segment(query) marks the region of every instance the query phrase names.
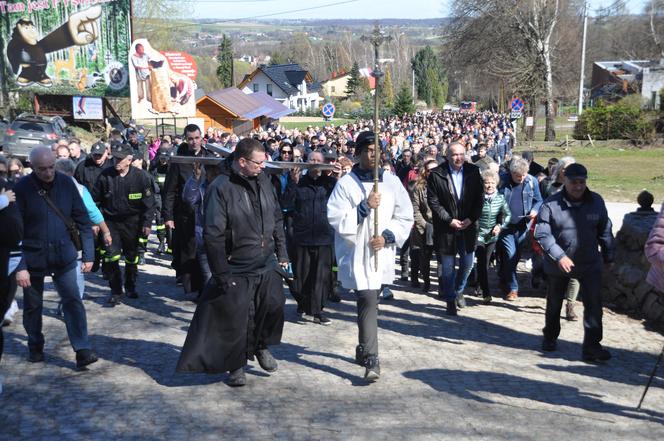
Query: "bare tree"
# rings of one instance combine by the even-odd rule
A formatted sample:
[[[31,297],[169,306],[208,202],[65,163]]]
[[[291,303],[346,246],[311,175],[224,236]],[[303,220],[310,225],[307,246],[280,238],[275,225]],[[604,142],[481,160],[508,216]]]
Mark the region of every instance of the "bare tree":
[[[649,7],[649,24],[651,36],[655,45],[659,51],[660,57],[664,59],[664,42],[663,44],[662,39],[664,8],[664,0],[651,0]]]
[[[457,47],[452,50],[454,58],[464,60],[479,59],[490,74],[508,81],[513,89],[535,99],[542,97],[544,101],[546,119],[545,140],[555,140],[553,56],[552,36],[559,19],[561,8],[561,0],[452,0],[453,19],[446,37],[446,43]]]

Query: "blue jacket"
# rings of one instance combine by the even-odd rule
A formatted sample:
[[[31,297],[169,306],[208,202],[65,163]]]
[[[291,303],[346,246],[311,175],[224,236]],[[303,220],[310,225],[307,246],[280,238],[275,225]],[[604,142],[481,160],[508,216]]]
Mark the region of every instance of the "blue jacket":
[[[50,208],[44,199],[38,192],[40,188],[46,188],[50,198],[65,216],[73,220],[78,227],[82,244],[82,257],[84,262],[94,262],[94,245],[90,219],[75,183],[69,176],[56,172],[52,185],[47,185],[38,180],[34,173],[19,179],[15,189],[16,199],[24,225],[24,236],[22,244],[23,258],[17,269],[40,273],[68,271],[76,265],[78,254],[63,220]]]
[[[523,183],[522,194],[523,211],[525,215],[532,211],[538,212],[541,206],[543,201],[539,187],[539,184],[536,178],[530,175],[526,175],[526,178]],[[516,184],[512,181],[511,176],[509,174],[502,176],[504,182],[499,189],[499,193],[503,194],[509,207],[512,195],[512,191]],[[515,213],[512,213],[511,224],[516,224],[526,219],[524,218],[519,219],[515,215]]]
[[[576,278],[585,273],[597,271],[601,268],[602,259],[608,263],[613,261],[614,243],[611,224],[604,201],[599,194],[587,190],[580,204],[573,204],[567,199],[565,189],[549,197],[542,207],[539,213],[534,236],[542,248],[545,254],[545,272],[555,275],[563,275],[557,264],[563,256],[569,257],[575,265],[570,276]],[[602,257],[599,251],[600,245],[602,250]]]

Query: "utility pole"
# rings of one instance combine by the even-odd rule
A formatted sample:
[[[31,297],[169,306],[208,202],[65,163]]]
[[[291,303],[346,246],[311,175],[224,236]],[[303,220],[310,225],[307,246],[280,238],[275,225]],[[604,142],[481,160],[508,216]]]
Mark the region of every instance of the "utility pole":
[[[416,98],[415,93],[415,70],[416,69],[412,68],[412,96],[415,103]]]
[[[583,12],[584,16],[583,23],[582,50],[581,58],[580,79],[579,91],[578,102],[578,115],[581,116],[583,109],[583,101],[584,79],[585,62],[586,44],[587,34],[588,12],[588,4],[587,0],[584,3],[584,8]]]

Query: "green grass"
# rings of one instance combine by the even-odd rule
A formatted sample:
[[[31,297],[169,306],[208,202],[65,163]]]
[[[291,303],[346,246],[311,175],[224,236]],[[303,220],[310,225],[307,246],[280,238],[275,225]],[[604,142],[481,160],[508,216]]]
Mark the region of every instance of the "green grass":
[[[554,157],[573,156],[577,161],[587,167],[589,174],[588,184],[591,189],[601,194],[607,201],[616,202],[635,202],[637,194],[645,189],[653,194],[657,205],[661,204],[664,199],[664,149],[651,148],[645,149],[622,147],[616,142],[596,142],[596,147],[571,146],[567,152],[564,148],[552,147],[535,147],[535,160],[545,167],[549,158]]]
[[[353,119],[336,118],[331,122],[324,122],[323,118],[308,118],[307,121],[282,121],[281,124],[287,129],[293,129],[306,130],[310,126],[318,127],[327,126],[332,126],[337,127],[341,125],[354,123],[356,121]]]

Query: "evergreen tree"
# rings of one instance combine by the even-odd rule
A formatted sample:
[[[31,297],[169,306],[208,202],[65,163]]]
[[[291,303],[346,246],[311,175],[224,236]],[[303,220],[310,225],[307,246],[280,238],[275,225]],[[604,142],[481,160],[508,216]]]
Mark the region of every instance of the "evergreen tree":
[[[418,97],[426,102],[428,106],[442,106],[447,97],[447,81],[442,64],[430,46],[424,48],[419,50],[411,61],[412,67],[415,73],[415,80]]]
[[[362,86],[362,80],[358,63],[355,61],[350,72],[345,92],[348,98],[356,95],[360,90]]]
[[[217,62],[218,60],[217,76],[225,88],[233,86],[233,52],[231,39],[224,33],[218,47]]]
[[[391,72],[388,68],[385,73],[384,80],[381,86],[382,86],[381,91],[382,99],[384,106],[390,108],[394,106],[395,97],[394,92],[394,87],[393,85]]]
[[[413,100],[409,87],[405,84],[401,86],[401,87],[398,93],[395,98],[395,101],[393,109],[393,113],[396,115],[410,114],[415,113],[416,109]]]

